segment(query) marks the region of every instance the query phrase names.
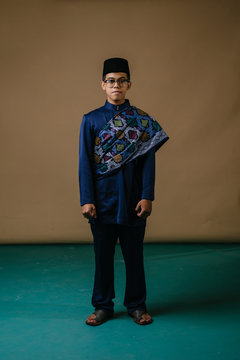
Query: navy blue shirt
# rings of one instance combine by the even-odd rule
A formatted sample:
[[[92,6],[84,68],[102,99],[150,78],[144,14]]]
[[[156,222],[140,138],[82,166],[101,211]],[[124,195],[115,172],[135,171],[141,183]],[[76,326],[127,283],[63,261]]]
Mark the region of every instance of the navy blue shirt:
[[[130,225],[145,223],[146,220],[138,217],[135,210],[137,203],[142,199],[154,200],[155,168],[155,149],[153,148],[144,155],[140,156],[121,167],[118,171],[103,178],[95,179],[93,175],[93,155],[95,139],[98,134],[107,122],[117,113],[130,105],[129,99],[125,99],[124,103],[120,105],[116,105],[112,104],[106,100],[105,105],[83,115],[80,131],[79,148],[79,173],[80,203],[81,205],[93,203],[96,207],[97,219],[90,219],[89,222],[103,223],[108,224],[112,223]]]

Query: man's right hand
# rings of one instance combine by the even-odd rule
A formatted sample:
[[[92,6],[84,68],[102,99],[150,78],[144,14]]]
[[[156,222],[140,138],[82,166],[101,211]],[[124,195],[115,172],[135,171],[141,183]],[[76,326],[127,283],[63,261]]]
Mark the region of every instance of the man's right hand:
[[[88,219],[92,218],[96,218],[96,208],[94,204],[84,204],[82,207],[82,213],[84,217]]]

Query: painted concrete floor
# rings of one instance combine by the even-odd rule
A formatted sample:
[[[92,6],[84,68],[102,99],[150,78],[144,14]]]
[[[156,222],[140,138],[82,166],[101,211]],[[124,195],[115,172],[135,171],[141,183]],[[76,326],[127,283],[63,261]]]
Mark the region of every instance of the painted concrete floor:
[[[0,250],[0,360],[83,360],[87,359],[122,360],[139,359],[148,360],[240,360],[240,244],[146,244],[144,246],[145,269],[147,285],[147,306],[154,319],[153,324],[146,326],[138,326],[127,314],[123,302],[125,287],[125,268],[120,248],[117,244],[115,258],[115,318],[100,326],[92,327],[85,324],[86,317],[92,313],[91,297],[94,272],[93,246],[77,244],[61,245],[1,245]]]

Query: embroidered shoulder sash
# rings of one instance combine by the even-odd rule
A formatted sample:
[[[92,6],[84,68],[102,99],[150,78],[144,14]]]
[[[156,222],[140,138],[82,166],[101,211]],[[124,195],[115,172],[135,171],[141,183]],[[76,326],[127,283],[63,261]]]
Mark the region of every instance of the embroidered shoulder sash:
[[[154,147],[157,151],[163,143],[165,143],[169,138],[160,125],[155,119],[140,109],[134,106],[129,106],[117,114],[110,120],[106,124],[99,133],[95,140],[94,153],[94,169],[96,177],[102,176],[111,172],[117,169],[123,165],[144,154]]]

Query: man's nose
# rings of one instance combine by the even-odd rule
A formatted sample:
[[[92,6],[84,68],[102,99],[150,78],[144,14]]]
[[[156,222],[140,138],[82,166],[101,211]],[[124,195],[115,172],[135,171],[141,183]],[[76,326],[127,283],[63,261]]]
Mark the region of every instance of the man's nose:
[[[115,81],[114,86],[114,88],[117,84],[117,87],[120,87],[118,81]]]

